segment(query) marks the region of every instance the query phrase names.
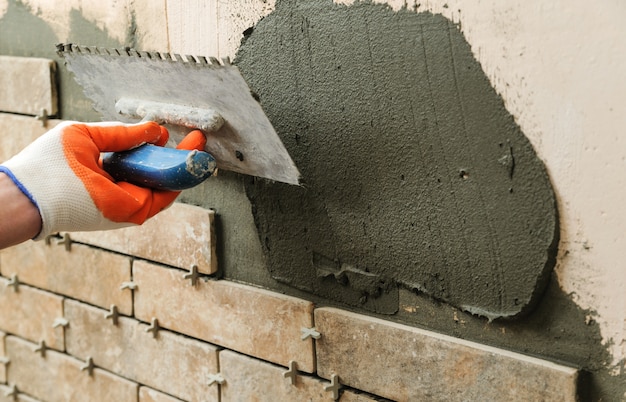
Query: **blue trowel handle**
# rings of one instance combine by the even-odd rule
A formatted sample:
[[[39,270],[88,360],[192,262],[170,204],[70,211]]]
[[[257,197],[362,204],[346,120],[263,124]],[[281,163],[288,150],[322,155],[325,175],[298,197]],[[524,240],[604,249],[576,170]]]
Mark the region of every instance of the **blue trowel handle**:
[[[195,150],[180,150],[147,144],[128,151],[109,153],[104,153],[102,157],[104,170],[108,173],[117,181],[125,181],[139,186],[162,190],[178,191],[196,186],[212,175],[216,168],[216,161],[209,153]]]

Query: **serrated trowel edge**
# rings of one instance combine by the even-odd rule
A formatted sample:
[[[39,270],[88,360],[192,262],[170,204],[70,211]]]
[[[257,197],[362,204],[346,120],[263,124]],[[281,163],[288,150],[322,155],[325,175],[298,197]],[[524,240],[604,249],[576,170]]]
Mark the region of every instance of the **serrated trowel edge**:
[[[224,118],[225,124],[217,132],[205,132],[207,139],[206,150],[216,158],[218,168],[292,184],[299,184],[300,174],[278,135],[257,100],[253,97],[247,84],[236,66],[232,65],[228,58],[203,57],[168,53],[139,51],[131,48],[113,49],[72,44],[58,44],[57,52],[66,62],[68,69],[74,73],[74,77],[85,93],[94,103],[94,109],[102,115],[103,119],[135,123],[138,119],[118,114],[114,105],[121,98],[126,97],[200,108],[214,109]]]

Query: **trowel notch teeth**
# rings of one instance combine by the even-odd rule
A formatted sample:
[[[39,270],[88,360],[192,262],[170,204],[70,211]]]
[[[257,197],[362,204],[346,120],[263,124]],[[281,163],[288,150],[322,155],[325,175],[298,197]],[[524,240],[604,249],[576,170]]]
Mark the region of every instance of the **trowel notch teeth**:
[[[231,61],[229,57],[223,57],[221,60],[215,57],[199,56],[167,52],[147,51],[139,51],[131,47],[117,48],[109,48],[93,46],[85,46],[72,43],[60,43],[55,45],[57,53],[62,57],[73,54],[103,55],[113,57],[145,58],[157,61],[181,62],[199,66],[210,66],[214,67],[231,66]]]

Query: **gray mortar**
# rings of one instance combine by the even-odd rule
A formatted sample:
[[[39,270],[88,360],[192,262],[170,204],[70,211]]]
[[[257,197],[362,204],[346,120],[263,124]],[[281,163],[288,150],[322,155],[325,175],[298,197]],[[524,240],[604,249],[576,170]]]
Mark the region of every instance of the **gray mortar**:
[[[555,198],[545,168],[484,74],[458,27],[442,16],[405,10],[396,12],[386,6],[360,2],[352,6],[336,5],[329,1],[303,2],[281,1],[275,11],[256,25],[240,48],[236,60],[304,177],[304,188],[257,180],[246,187],[271,275],[279,281],[316,294],[385,314],[397,310],[397,285],[424,293],[476,314],[492,318],[519,316],[531,310],[542,294],[555,261],[558,227]]]

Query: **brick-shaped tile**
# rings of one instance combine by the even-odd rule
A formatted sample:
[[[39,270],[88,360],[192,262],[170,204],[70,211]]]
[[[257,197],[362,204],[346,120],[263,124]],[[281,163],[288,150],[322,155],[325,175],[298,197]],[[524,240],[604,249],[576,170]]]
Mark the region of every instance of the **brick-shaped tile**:
[[[78,241],[141,258],[189,270],[193,265],[197,266],[199,272],[207,274],[215,273],[217,269],[217,260],[215,255],[216,241],[213,224],[214,220],[214,211],[190,205],[175,202],[171,207],[157,215],[140,226],[135,226],[112,231],[84,232],[72,233],[72,238]]]
[[[18,153],[29,144],[44,133],[58,124],[61,120],[48,120],[45,126],[39,121],[30,116],[24,116],[5,113],[0,113],[0,162],[3,162]]]
[[[9,383],[17,386],[19,390],[38,399],[50,402],[86,401],[95,402],[108,402],[112,401],[121,402],[135,402],[137,398],[138,388],[137,384],[95,367],[90,374],[87,370],[81,370],[85,363],[77,359],[55,351],[49,350],[44,357],[37,353],[33,353],[34,344],[14,336],[7,336],[6,341],[7,352],[11,360],[11,364],[8,376]]]
[[[315,310],[315,324],[322,335],[316,345],[318,361],[318,374],[326,379],[337,373],[342,384],[394,400],[402,401],[427,400],[431,401],[508,400],[576,401],[577,370],[512,352],[458,339],[428,331],[332,308],[321,308]]]
[[[104,318],[106,311],[76,301],[65,300],[65,316],[71,324],[66,333],[66,345],[68,353],[81,359],[91,356],[96,365],[127,378],[183,399],[197,401],[218,401],[217,387],[208,386],[209,376],[218,372],[217,349],[212,345],[164,330],[159,331],[156,337],[146,331],[148,325],[127,317],[120,317],[116,325]]]
[[[121,314],[132,315],[132,295],[130,290],[122,290],[120,285],[131,280],[131,262],[130,258],[76,243],[72,244],[71,251],[66,251],[65,247],[58,245],[53,241],[50,246],[42,242],[28,242],[0,251],[0,258],[1,264],[0,270],[5,277],[17,276],[21,282],[62,294],[108,309],[112,304],[116,305]]]
[[[329,383],[307,375],[296,375],[294,384],[292,385],[289,378],[285,378],[284,373],[288,372],[288,368],[278,366],[231,351],[221,351],[219,355],[221,372],[226,382],[222,385],[222,402],[253,401],[261,395],[274,401],[299,401],[330,402],[335,401],[332,393],[324,390]]]
[[[53,327],[56,320],[63,317],[62,297],[25,285],[9,286],[10,280],[6,278],[0,278],[0,330],[23,337],[34,342],[44,341],[48,347],[60,350],[64,349],[64,327]]]
[[[138,286],[135,296],[135,316],[142,320],[149,321],[155,316],[162,326],[212,343],[285,366],[292,360],[297,361],[301,371],[311,372],[315,370],[312,339],[301,340],[301,328],[312,326],[312,316],[313,304],[307,301],[257,288],[227,281],[212,281],[198,280],[194,287],[189,280],[183,279],[183,272],[142,261],[136,261],[133,265],[133,277]]]
[[[0,56],[0,87],[3,91],[0,97],[0,111],[38,116],[43,108],[49,116],[55,115],[57,111],[57,94],[54,76],[57,67],[53,60],[40,58],[5,56]]]

